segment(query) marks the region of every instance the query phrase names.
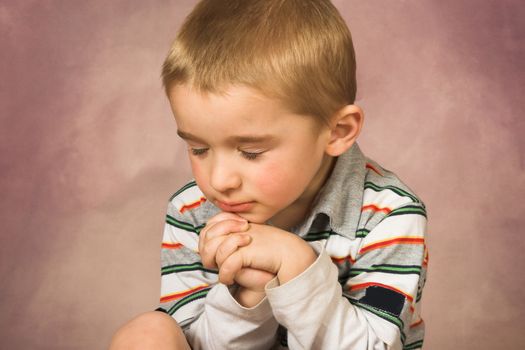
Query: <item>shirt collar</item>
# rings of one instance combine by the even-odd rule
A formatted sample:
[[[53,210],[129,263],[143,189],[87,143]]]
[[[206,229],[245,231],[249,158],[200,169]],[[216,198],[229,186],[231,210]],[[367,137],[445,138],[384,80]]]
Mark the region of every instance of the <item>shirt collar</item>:
[[[328,218],[330,228],[337,233],[347,238],[354,239],[360,217],[363,197],[363,191],[366,172],[366,159],[356,142],[349,150],[337,158],[335,166],[330,176],[318,194],[310,213],[304,222],[295,230],[298,235],[303,236],[307,234],[314,221],[323,214]]]

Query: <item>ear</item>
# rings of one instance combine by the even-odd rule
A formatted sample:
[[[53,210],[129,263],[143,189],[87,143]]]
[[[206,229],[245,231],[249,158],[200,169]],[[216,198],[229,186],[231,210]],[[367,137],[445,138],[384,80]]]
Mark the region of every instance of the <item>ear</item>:
[[[341,155],[353,145],[357,139],[357,138],[360,133],[364,120],[364,114],[361,108],[356,105],[346,105],[335,113],[330,120],[330,138],[325,150],[328,155],[335,157]]]

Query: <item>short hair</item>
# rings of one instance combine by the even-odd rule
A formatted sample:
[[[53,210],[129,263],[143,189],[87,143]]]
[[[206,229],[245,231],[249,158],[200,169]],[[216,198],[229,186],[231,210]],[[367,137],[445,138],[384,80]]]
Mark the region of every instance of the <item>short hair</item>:
[[[162,66],[162,82],[168,96],[171,87],[180,84],[189,84],[201,92],[222,93],[230,86],[239,85],[255,88],[268,97],[277,98],[293,112],[316,117],[326,122],[337,110],[345,105],[354,103],[356,92],[355,55],[350,31],[338,11],[329,0],[201,0],[185,20]]]

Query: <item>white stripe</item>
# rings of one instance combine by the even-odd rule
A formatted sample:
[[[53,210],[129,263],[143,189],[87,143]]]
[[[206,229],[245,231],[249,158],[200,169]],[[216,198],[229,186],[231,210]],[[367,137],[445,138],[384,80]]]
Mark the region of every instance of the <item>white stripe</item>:
[[[175,208],[179,213],[182,207],[193,204],[199,201],[204,195],[200,189],[196,185],[187,189],[174,198],[171,202]]]
[[[415,303],[418,281],[420,276],[413,274],[392,274],[380,272],[365,272],[351,278],[347,281],[347,285],[350,286],[358,285],[364,283],[371,283],[369,282],[379,283],[393,287],[409,295],[413,298],[413,303]]]
[[[161,278],[161,297],[182,292],[199,287],[204,284],[212,285],[218,282],[218,275],[216,274],[206,272],[197,270],[198,271],[187,271],[163,275]]]
[[[426,226],[426,218],[417,214],[412,215],[410,214],[388,217],[381,221],[378,225],[373,228],[365,238],[363,238],[361,247],[386,240],[404,237],[424,238]]]
[[[187,231],[174,226],[170,224],[166,223],[165,226],[163,238],[163,243],[181,243],[186,247],[196,252],[198,251],[198,245],[199,237],[196,233]]]
[[[405,197],[397,195],[396,193],[390,190],[384,190],[377,192],[371,189],[364,189],[363,200],[363,206],[370,205],[375,205],[382,208],[386,207],[392,209],[414,202],[409,197]]]
[[[327,252],[331,257],[336,258],[340,258],[347,257],[349,254],[354,260],[359,250],[361,239],[349,240],[351,239],[337,235],[333,235],[328,238],[326,243],[325,248]]]

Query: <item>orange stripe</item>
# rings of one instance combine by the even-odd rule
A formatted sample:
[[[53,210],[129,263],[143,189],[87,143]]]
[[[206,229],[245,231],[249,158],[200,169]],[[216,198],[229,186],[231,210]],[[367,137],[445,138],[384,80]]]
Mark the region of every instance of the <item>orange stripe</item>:
[[[163,242],[161,246],[162,248],[167,249],[178,249],[183,247],[184,246],[180,243],[171,243]]]
[[[362,206],[361,211],[371,210],[377,212],[384,212],[387,214],[388,214],[393,210],[387,207],[383,208],[381,208],[373,204],[369,204],[371,205]]]
[[[193,203],[182,206],[179,210],[180,213],[183,213],[184,211],[193,209],[199,207],[202,203],[206,202],[206,198],[205,197],[201,197],[199,200]]]
[[[161,303],[169,302],[174,300],[179,299],[190,294],[197,292],[208,287],[210,285],[206,284],[184,291],[175,293],[161,297],[160,300]]]
[[[365,167],[372,170],[378,174],[378,175],[383,176],[383,174],[379,172],[377,168],[375,168],[372,164],[368,163],[367,163]]]
[[[342,257],[331,257],[332,261],[337,264],[340,264],[345,262],[346,261],[350,261],[352,264],[355,263],[355,259],[351,258],[353,257],[349,255],[350,256]]]
[[[424,244],[424,238],[406,237],[400,237],[392,239],[383,241],[370,244],[363,247],[361,249],[358,254],[362,254],[371,250],[379,249],[380,248],[391,245],[398,244]]]
[[[417,326],[422,323],[423,323],[423,319],[420,318],[419,320],[414,323],[410,325],[410,328],[413,328]]]

